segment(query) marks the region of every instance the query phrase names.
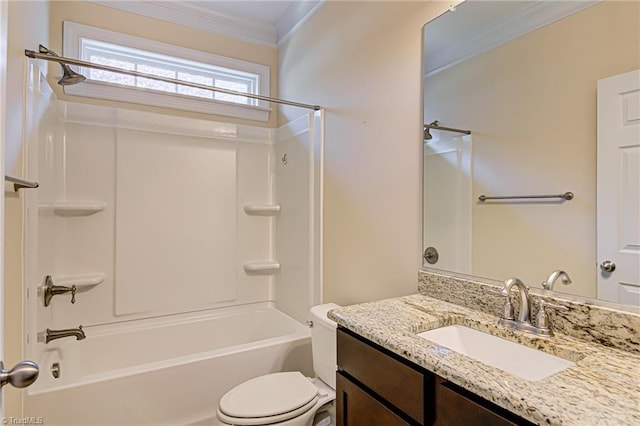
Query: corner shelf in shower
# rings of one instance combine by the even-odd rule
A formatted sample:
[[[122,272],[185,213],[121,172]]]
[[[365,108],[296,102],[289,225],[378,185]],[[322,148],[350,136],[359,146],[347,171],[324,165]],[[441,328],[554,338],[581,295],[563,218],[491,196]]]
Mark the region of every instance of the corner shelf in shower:
[[[47,209],[51,208],[56,215],[65,217],[80,216],[88,216],[103,211],[106,207],[106,202],[96,201],[94,202],[55,202],[51,204],[45,204],[40,206],[41,209]]]
[[[277,215],[280,211],[280,205],[271,205],[267,204],[263,205],[253,204],[246,204],[242,207],[247,215],[258,216],[273,216]]]
[[[244,262],[243,265],[245,272],[255,274],[273,274],[277,272],[280,268],[280,263],[273,261],[253,261],[249,262]]]
[[[75,274],[54,276],[53,278],[55,285],[64,286],[70,286],[75,285],[78,291],[81,292],[86,291],[104,282],[106,277],[105,273],[96,272],[98,273]]]

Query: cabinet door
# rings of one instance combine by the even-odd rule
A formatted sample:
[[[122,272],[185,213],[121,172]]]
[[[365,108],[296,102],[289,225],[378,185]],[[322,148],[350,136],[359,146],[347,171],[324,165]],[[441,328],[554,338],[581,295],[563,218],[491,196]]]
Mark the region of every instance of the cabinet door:
[[[463,390],[441,378],[436,378],[436,417],[435,426],[501,426],[531,425],[533,424],[512,414],[496,406],[490,407],[493,404]]]
[[[336,404],[336,414],[337,426],[386,426],[407,425],[409,424],[395,414],[355,384],[338,372],[337,377]]]
[[[406,414],[421,425],[429,423],[424,419],[430,415],[431,408],[425,409],[425,405],[430,408],[431,402],[425,403],[426,396],[425,389],[432,386],[432,376],[428,376],[403,362],[393,358],[379,349],[340,329],[337,334],[338,368],[350,377],[365,387],[392,406],[397,407],[399,411]]]

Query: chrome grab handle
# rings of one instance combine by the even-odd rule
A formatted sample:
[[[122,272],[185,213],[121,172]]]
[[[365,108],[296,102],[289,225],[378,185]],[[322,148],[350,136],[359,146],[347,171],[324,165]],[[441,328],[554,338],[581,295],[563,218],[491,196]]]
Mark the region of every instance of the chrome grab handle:
[[[487,200],[498,200],[521,199],[538,199],[559,198],[565,200],[571,200],[575,197],[573,192],[566,192],[561,194],[539,195],[519,195],[497,196],[488,196],[483,194],[478,197],[478,199],[481,203]]]
[[[29,386],[36,380],[39,374],[39,367],[35,362],[29,361],[22,361],[9,370],[5,370],[2,362],[0,360],[0,388],[7,384],[11,384],[13,387],[22,388]]]

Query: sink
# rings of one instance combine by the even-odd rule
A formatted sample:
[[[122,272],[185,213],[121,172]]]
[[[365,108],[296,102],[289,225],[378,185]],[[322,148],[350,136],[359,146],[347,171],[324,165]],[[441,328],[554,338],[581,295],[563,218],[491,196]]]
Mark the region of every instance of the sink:
[[[538,381],[561,371],[576,364],[574,362],[491,335],[474,329],[459,325],[453,325],[435,329],[418,334],[418,336],[444,347],[524,379],[532,381]]]

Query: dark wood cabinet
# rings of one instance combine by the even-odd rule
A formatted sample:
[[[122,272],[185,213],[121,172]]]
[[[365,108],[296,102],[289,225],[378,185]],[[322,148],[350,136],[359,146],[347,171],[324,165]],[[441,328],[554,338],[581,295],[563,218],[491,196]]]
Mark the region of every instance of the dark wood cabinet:
[[[339,328],[337,334],[338,367],[336,401],[336,417],[338,426],[368,426],[377,425],[384,426],[407,425],[459,426],[496,426],[519,425],[528,426],[533,424],[449,382],[372,342],[344,328]]]
[[[485,426],[502,426],[531,425],[531,423],[465,390],[437,376],[436,380],[435,401],[436,409],[435,426],[457,426],[462,425]]]
[[[339,424],[346,426],[368,425],[373,426],[405,426],[409,424],[379,401],[343,375],[338,372],[337,377],[336,414],[340,420]]]
[[[426,382],[431,380],[431,376],[426,376],[424,372],[395,358],[391,353],[386,353],[384,348],[376,347],[370,342],[365,342],[357,337],[344,331],[340,330],[337,336],[338,360],[338,366],[343,373],[349,376],[352,381],[359,384],[380,399],[397,408],[417,423],[421,425],[425,424],[425,394]]]

